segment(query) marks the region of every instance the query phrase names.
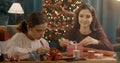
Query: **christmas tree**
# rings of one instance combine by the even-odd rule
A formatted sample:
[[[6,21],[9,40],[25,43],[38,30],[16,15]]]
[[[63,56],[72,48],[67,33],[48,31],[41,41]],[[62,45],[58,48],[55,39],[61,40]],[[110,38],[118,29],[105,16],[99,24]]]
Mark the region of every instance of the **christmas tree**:
[[[74,13],[77,8],[81,5],[82,1],[83,0],[43,0],[43,10],[42,8],[43,13],[46,18],[48,22],[48,28],[45,33],[44,37],[49,43],[51,48],[55,48],[56,46],[56,44],[60,38],[64,37],[67,32],[72,28],[73,28],[75,22],[74,17]]]

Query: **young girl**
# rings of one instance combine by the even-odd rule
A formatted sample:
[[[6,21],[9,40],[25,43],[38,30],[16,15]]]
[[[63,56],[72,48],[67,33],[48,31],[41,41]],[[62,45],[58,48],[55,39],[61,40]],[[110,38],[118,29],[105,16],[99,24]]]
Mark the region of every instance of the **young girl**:
[[[27,59],[31,56],[32,57],[36,60],[38,59],[32,54],[32,52],[37,51],[41,54],[44,54],[48,52],[49,50],[49,46],[48,42],[44,39],[42,38],[44,34],[47,27],[47,23],[46,20],[45,20],[40,12],[32,12],[23,22],[21,22],[17,29],[18,31],[7,43],[7,45],[4,51],[4,54],[8,56],[5,58],[9,61],[10,60],[23,60]]]

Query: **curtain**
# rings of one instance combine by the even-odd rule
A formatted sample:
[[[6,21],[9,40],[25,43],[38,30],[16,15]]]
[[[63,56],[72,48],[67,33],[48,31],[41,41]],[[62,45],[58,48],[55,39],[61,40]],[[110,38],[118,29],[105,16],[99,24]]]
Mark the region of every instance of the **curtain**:
[[[42,0],[23,0],[22,3],[24,8],[25,14],[26,17],[30,12],[36,11],[40,11],[42,8]]]

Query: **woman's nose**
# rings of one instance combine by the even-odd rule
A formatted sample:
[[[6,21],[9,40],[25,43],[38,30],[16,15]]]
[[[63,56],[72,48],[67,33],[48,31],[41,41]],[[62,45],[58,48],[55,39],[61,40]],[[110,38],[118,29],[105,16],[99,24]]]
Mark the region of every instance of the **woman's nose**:
[[[84,16],[83,21],[87,21],[86,16],[85,18]]]

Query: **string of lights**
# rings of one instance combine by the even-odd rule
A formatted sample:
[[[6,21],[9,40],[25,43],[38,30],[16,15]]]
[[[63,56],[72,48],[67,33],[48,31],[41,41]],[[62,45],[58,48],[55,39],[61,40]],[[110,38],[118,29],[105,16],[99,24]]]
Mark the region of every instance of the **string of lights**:
[[[67,32],[72,28],[73,28],[75,22],[74,17],[74,13],[77,8],[81,5],[82,0],[43,0],[43,13],[46,18],[48,22],[48,29],[47,29],[45,34],[44,37],[47,41],[48,40],[49,43],[51,47],[55,47],[56,44],[61,37],[64,37]]]

